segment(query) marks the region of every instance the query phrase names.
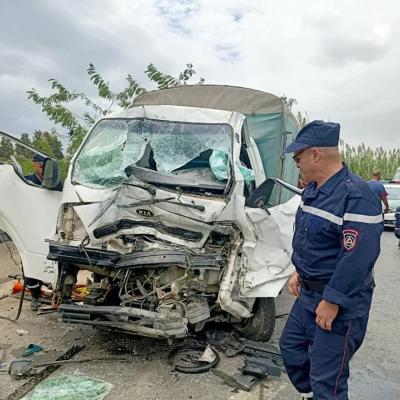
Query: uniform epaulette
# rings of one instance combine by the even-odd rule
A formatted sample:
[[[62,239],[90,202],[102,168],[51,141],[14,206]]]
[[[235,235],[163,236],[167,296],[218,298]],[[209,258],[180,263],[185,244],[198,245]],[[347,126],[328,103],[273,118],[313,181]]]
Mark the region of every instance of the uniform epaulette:
[[[362,198],[363,199],[370,204],[375,208],[381,209],[380,201],[377,201],[376,196],[370,189],[367,183],[361,178],[356,175],[351,173],[345,182],[347,187],[349,191],[349,198],[354,199]]]
[[[348,190],[348,194],[349,198],[360,198],[364,197],[362,191],[360,187],[355,181],[352,176],[350,176],[345,180],[345,184]]]

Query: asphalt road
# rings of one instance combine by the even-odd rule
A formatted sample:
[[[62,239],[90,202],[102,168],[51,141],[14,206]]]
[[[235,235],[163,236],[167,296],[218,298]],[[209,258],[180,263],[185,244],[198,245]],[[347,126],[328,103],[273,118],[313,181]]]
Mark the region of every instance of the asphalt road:
[[[75,325],[66,325],[59,322],[56,314],[50,314],[37,316],[30,311],[28,302],[25,302],[21,319],[16,323],[0,319],[0,348],[6,351],[6,362],[10,361],[21,354],[22,350],[30,343],[40,343],[44,351],[33,356],[36,362],[53,360],[75,344],[82,343],[86,347],[75,357],[125,357],[129,362],[71,364],[60,368],[50,376],[63,374],[85,376],[101,379],[111,383],[113,387],[106,400],[115,400],[135,398],[144,400],[157,399],[174,399],[226,400],[230,399],[273,400],[297,400],[298,396],[284,375],[278,379],[266,379],[263,383],[262,396],[259,384],[250,393],[234,391],[211,373],[195,375],[186,375],[174,372],[167,361],[168,344],[161,341],[100,332],[87,327]],[[376,288],[367,336],[363,345],[351,363],[350,396],[351,400],[400,400],[400,320],[397,315],[400,308],[398,271],[400,267],[400,252],[392,231],[387,231],[383,234],[381,255],[376,266]],[[0,399],[5,399],[28,380],[17,381],[6,375],[0,374]],[[222,358],[219,368],[231,374],[237,371],[243,361],[241,355],[233,358]],[[0,301],[0,315],[13,317],[16,312],[17,300],[9,297]],[[277,314],[286,314],[290,309],[292,299],[285,290],[278,300]],[[277,318],[277,326],[272,341],[278,341],[286,317]],[[8,290],[6,283],[1,286],[0,295]],[[0,262],[0,269],[5,265],[4,252]]]

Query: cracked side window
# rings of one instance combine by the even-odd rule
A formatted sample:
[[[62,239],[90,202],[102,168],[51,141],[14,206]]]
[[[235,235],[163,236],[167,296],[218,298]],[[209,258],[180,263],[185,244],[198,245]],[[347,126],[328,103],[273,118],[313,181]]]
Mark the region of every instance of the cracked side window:
[[[96,125],[87,141],[76,159],[73,172],[73,181],[92,187],[109,187],[118,184],[127,179],[125,168],[130,165],[136,165],[170,175],[178,169],[190,167],[210,167],[208,159],[200,166],[196,164],[201,155],[208,151],[219,149],[231,155],[231,127],[226,124],[204,124],[151,120],[103,120]],[[193,161],[193,165],[189,164]]]

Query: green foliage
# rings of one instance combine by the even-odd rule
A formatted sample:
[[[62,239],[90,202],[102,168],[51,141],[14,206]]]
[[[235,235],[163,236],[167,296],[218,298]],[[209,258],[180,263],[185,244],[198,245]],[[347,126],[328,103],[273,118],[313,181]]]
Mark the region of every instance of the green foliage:
[[[31,152],[23,147],[21,146],[15,146],[15,155],[21,157],[29,158],[31,156]],[[22,133],[20,139],[22,142],[30,146],[32,146],[32,143],[28,133]]]
[[[14,147],[11,140],[6,137],[2,137],[0,143],[0,160],[6,160],[10,158],[10,156],[14,154]]]
[[[186,85],[196,72],[193,68],[192,64],[188,62],[184,71],[180,73],[178,78],[173,77],[164,73],[160,72],[154,64],[149,64],[145,72],[150,80],[156,83],[158,89],[162,89],[179,86]],[[205,80],[201,77],[198,84],[203,84]]]
[[[36,130],[33,134],[32,143],[31,141],[33,147],[47,154],[53,158],[57,159],[61,159],[64,157],[62,151],[62,143],[59,139],[56,131],[54,130],[49,132],[45,131]]]
[[[96,87],[98,96],[106,103],[106,107],[98,104],[91,99],[84,93],[76,91],[70,91],[56,79],[49,79],[53,93],[49,96],[42,96],[33,88],[27,91],[28,99],[41,106],[43,111],[51,121],[60,126],[67,129],[71,135],[68,151],[72,155],[78,148],[89,128],[100,116],[106,115],[113,111],[112,107],[117,106],[123,109],[131,107],[133,99],[137,96],[146,92],[146,89],[139,84],[129,73],[126,78],[127,85],[121,92],[113,92],[110,87],[109,83],[105,81],[92,63],[90,63],[87,72],[90,80]],[[171,76],[161,73],[152,63],[148,66],[145,72],[149,79],[156,84],[158,89],[177,86],[186,84],[192,77],[195,73],[193,65],[189,63],[184,71],[179,74],[179,78],[175,78]],[[80,115],[76,114],[68,108],[74,101],[78,101],[88,109]],[[199,84],[203,84],[205,79],[201,78]]]
[[[170,87],[175,87],[179,85],[179,80],[169,75],[163,73],[159,71],[158,70],[154,65],[155,64],[149,64],[145,72],[150,80],[156,83],[158,89],[164,89]]]
[[[379,170],[381,173],[382,179],[392,179],[397,168],[400,167],[400,149],[385,150],[381,147],[374,149],[367,146],[363,143],[356,147],[351,146],[345,143],[341,139],[340,144],[340,150],[343,161],[345,162],[351,171],[365,179],[370,179],[371,175],[374,170]]]
[[[23,171],[23,175],[26,176],[31,174],[34,172],[31,158],[27,158],[19,156],[16,157],[16,158]]]
[[[64,181],[66,179],[70,162],[69,160],[65,159],[59,161],[60,174],[61,178]]]

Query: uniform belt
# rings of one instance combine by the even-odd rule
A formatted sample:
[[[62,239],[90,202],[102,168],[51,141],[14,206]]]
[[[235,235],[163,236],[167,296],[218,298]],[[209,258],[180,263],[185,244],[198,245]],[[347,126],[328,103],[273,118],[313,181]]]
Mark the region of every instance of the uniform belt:
[[[300,285],[305,289],[310,291],[314,291],[320,294],[322,294],[328,282],[327,281],[317,280],[309,280],[301,278],[299,278]]]

